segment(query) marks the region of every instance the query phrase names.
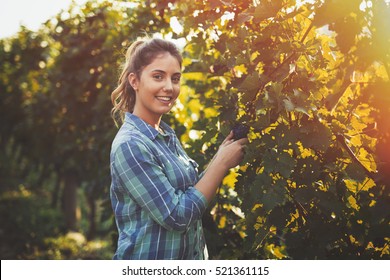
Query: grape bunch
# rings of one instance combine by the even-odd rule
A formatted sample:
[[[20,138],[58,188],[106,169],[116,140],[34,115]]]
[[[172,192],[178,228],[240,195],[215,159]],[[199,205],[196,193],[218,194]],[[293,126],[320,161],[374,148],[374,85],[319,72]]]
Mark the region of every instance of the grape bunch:
[[[234,140],[238,140],[244,138],[246,138],[249,132],[250,127],[244,124],[238,123],[232,128],[233,134],[233,136]]]

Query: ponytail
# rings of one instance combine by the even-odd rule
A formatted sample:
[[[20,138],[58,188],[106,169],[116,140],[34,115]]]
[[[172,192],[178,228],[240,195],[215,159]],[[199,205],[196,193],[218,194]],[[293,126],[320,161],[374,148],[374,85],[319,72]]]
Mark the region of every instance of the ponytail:
[[[116,125],[118,125],[118,121],[123,122],[125,112],[132,112],[134,108],[135,102],[135,92],[131,85],[129,84],[128,77],[132,68],[131,65],[132,58],[135,52],[136,48],[143,44],[144,42],[143,40],[139,40],[135,42],[127,49],[125,57],[125,64],[123,65],[123,69],[118,81],[118,85],[115,90],[111,94],[111,99],[113,106],[111,113],[113,119]]]

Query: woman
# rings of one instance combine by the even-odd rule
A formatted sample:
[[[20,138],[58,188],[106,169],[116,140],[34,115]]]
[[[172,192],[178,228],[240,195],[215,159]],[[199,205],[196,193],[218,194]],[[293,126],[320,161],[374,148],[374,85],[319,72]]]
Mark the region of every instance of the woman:
[[[172,129],[161,120],[162,115],[170,111],[179,95],[182,60],[180,53],[173,43],[160,39],[138,40],[131,45],[126,54],[126,62],[119,80],[119,86],[111,93],[114,106],[112,111],[114,119],[118,113],[124,115],[124,121],[113,142],[110,159],[112,182],[110,191],[112,205],[119,233],[118,245],[113,259],[207,259],[207,254],[201,221],[202,215],[229,169],[239,164],[243,155],[243,146],[248,139],[234,141],[232,133],[226,138],[206,170],[200,177],[197,171],[197,164],[186,154]]]

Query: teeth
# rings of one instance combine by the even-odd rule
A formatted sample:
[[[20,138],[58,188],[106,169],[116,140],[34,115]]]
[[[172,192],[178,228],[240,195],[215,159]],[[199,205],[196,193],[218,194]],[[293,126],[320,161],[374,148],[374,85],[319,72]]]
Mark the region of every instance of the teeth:
[[[156,98],[164,101],[169,101],[173,99],[170,97],[158,97]]]

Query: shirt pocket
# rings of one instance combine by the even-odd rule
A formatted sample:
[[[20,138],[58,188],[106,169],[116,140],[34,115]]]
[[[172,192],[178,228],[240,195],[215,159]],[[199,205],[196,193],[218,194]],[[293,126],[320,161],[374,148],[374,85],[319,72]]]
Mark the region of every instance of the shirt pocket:
[[[193,186],[198,182],[199,178],[198,173],[198,169],[199,165],[193,160],[187,156],[186,157],[181,159],[181,161],[184,167],[185,167],[187,180],[186,179],[187,184],[183,187],[186,189],[187,189],[192,186]]]

